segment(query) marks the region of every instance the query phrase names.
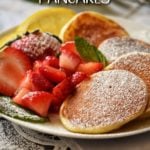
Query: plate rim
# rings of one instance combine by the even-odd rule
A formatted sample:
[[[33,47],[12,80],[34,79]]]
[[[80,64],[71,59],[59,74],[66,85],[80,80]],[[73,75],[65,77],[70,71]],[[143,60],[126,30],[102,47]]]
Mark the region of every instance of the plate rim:
[[[150,125],[149,127],[145,127],[141,129],[137,129],[132,131],[123,132],[119,133],[120,132],[114,133],[116,132],[112,133],[96,134],[88,134],[74,133],[69,131],[65,129],[63,125],[61,126],[68,132],[64,133],[64,132],[60,134],[55,131],[47,132],[46,131],[42,129],[42,130],[37,128],[38,126],[35,129],[34,126],[27,126],[31,124],[36,124],[34,123],[28,122],[16,119],[10,117],[0,113],[0,117],[2,117],[6,119],[12,123],[28,128],[33,130],[36,131],[47,134],[51,134],[57,136],[66,137],[66,138],[83,139],[87,139],[91,140],[96,139],[108,139],[121,138],[129,136],[131,136],[144,133],[150,131]],[[108,17],[114,20],[118,23],[120,24],[119,22],[120,20],[127,21],[129,23],[133,23],[132,20],[129,20],[124,18],[112,16],[110,16]],[[15,30],[16,30],[18,26],[15,26],[7,30],[5,30],[0,33],[0,37],[4,35],[9,33],[10,31]],[[146,27],[146,30],[150,30],[149,26],[147,26],[142,24],[138,25],[144,28],[145,29]],[[69,135],[66,133],[69,132]]]
[[[41,129],[43,130],[39,130],[38,127],[39,126],[36,126],[36,129],[35,126],[31,126],[29,125],[31,124],[33,125],[33,123],[20,120],[13,118],[10,117],[0,113],[0,117],[1,117],[9,121],[13,124],[15,124],[32,130],[42,133],[49,134],[53,135],[67,138],[80,139],[90,140],[97,139],[113,139],[122,138],[126,137],[140,134],[150,131],[150,127],[148,127],[144,128],[131,131],[124,132],[118,133],[120,132],[114,133],[116,132],[112,133],[96,134],[89,134],[75,133],[68,131],[66,130],[68,129],[64,129],[67,131],[65,132],[69,132],[69,134],[63,133],[59,134],[59,132],[51,130],[49,131],[51,132],[46,132],[48,131]],[[43,124],[41,123],[34,123],[34,125],[39,125]]]

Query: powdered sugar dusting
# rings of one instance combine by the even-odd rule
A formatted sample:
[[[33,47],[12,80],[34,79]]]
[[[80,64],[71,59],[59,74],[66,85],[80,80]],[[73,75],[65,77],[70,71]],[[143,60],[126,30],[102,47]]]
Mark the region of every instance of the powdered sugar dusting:
[[[102,44],[101,43],[98,49],[105,55],[109,62],[111,62],[117,59],[118,57],[131,52],[145,52],[150,53],[150,44],[143,42],[139,40],[133,39],[129,37],[115,37],[105,40]]]
[[[149,53],[137,52],[132,52],[134,53],[127,54],[122,56],[115,61],[111,64],[108,67],[108,68],[113,69],[118,69],[127,70],[137,75],[143,79],[147,85],[149,90],[149,94],[150,92],[150,55]]]
[[[145,83],[138,77],[132,73],[127,71],[119,70],[113,70],[111,71],[106,71],[100,72],[92,76],[90,80],[83,81],[79,86],[75,95],[70,98],[67,102],[67,104],[64,109],[65,117],[67,117],[73,125],[74,127],[78,127],[82,128],[95,126],[98,127],[108,127],[120,123],[131,120],[131,118],[137,117],[137,113],[142,113],[146,107],[147,101],[147,89]]]
[[[33,57],[37,57],[43,54],[45,54],[43,53],[49,49],[51,49],[55,51],[58,51],[61,45],[59,41],[54,37],[46,33],[35,33],[37,34],[33,33],[28,34],[30,35],[26,35],[22,37],[22,38],[18,40],[13,43],[12,44],[11,46],[16,48],[19,49],[23,50],[24,52],[28,54],[28,56]]]

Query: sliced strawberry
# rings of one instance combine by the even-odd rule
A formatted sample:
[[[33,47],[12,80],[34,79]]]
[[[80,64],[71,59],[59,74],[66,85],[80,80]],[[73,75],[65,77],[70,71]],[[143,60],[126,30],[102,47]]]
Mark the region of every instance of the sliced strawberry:
[[[32,81],[31,81],[34,86],[34,89],[37,91],[48,91],[52,90],[53,86],[53,84],[47,79],[42,75],[39,73],[33,72],[31,78]]]
[[[52,100],[53,102],[54,97],[53,95],[47,92],[37,91],[33,92],[30,92],[26,94],[21,98],[21,102],[23,105],[23,107],[25,107],[35,112],[39,115],[43,117],[47,117],[49,108],[51,104]]]
[[[61,71],[65,72],[66,76],[69,77],[75,72],[72,71],[64,68],[60,68]]]
[[[14,98],[13,96],[13,101],[18,104],[22,106],[25,106],[23,105],[21,100],[24,95],[30,92],[30,90],[26,88],[21,88],[16,92],[16,96]]]
[[[51,66],[55,68],[59,68],[59,59],[54,56],[49,56],[45,57],[45,58],[43,62],[43,65],[46,65]]]
[[[18,64],[20,67],[20,71],[21,69],[23,74],[23,72],[27,72],[25,71],[31,69],[32,65],[31,67],[31,62],[29,58],[25,53],[20,51],[20,50],[13,48],[9,47],[5,49],[4,52],[1,53],[4,53],[5,56],[9,57],[9,59],[12,58],[15,62],[14,61],[15,64],[20,63]]]
[[[31,64],[30,60],[22,51],[12,48],[9,47],[4,50],[4,51],[0,53],[0,93],[8,96],[12,96],[18,87],[25,74],[27,70],[31,69]]]
[[[87,75],[83,72],[76,72],[72,75],[71,80],[72,82],[74,86],[75,86],[81,82],[86,78],[87,78]]]
[[[70,78],[67,78],[65,79],[57,85],[54,87],[52,92],[55,97],[56,97],[56,100],[53,102],[51,103],[55,106],[58,106],[72,93],[75,88],[73,84],[72,83]]]
[[[66,78],[66,74],[62,71],[57,69],[50,66],[45,66],[47,65],[40,67],[40,69],[39,69],[41,73],[42,75],[43,73],[43,77],[44,76],[52,82],[57,83],[58,83],[65,79]]]
[[[5,95],[8,96],[12,96],[14,93],[17,87],[16,83],[14,83],[14,82],[10,80],[12,82],[8,82],[9,78],[7,77],[2,79],[1,77],[0,82],[0,93]],[[0,76],[2,76],[1,74]]]
[[[31,71],[27,71],[26,75],[22,81],[19,87],[16,92],[14,99],[13,97],[14,102],[23,106],[21,99],[23,96],[29,92],[34,91],[51,91],[53,87],[53,85],[44,77],[40,74],[36,72],[34,72],[30,70]]]
[[[78,66],[79,65],[81,61],[80,57],[76,54],[70,51],[65,50],[63,51],[62,52],[59,58],[60,59],[59,64],[60,67],[63,68],[73,71],[75,71]]]
[[[80,56],[76,48],[75,43],[74,41],[70,41],[66,42],[62,44],[60,49],[62,53],[64,51],[69,51],[78,55],[79,56]]]
[[[103,64],[102,63],[94,62],[87,62],[89,63],[80,64],[77,69],[77,71],[82,72],[83,72],[88,75],[90,75],[99,71],[103,69]]]
[[[31,91],[48,91],[46,90],[50,91],[53,87],[53,84],[48,81],[44,76],[39,73],[35,72],[30,70],[30,71],[27,72],[26,75],[22,81],[20,85],[19,89],[25,88],[30,90]]]
[[[49,110],[50,110],[50,112],[54,113],[58,113],[61,105],[62,103],[61,99],[57,98],[54,96],[54,98],[52,102]]]
[[[22,81],[19,87],[18,88],[17,93],[23,88],[25,88],[31,91],[33,90],[34,86],[32,83],[31,77],[32,75],[32,70],[28,70],[30,71],[27,71],[25,76]]]
[[[38,60],[36,60],[33,65],[33,70],[37,72],[39,72],[39,69],[42,65],[43,64],[42,61]]]

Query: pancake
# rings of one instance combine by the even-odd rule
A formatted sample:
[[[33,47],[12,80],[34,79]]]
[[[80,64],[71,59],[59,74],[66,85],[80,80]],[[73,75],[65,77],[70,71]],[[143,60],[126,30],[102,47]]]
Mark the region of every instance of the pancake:
[[[76,92],[65,101],[62,105],[60,111],[60,117],[61,121],[65,128],[73,132],[86,133],[95,134],[109,132],[116,129],[120,128],[121,126],[134,119],[141,115],[145,110],[147,103],[147,88],[143,80],[134,74],[130,72],[122,70],[113,70],[111,71],[102,71],[92,75],[90,79],[84,80],[77,88]]]
[[[107,66],[106,70],[111,70],[116,69],[127,70],[135,74],[141,78],[143,79],[147,86],[149,94],[150,95],[150,55],[149,53],[137,52],[132,52],[134,53],[130,53],[122,56],[118,58],[118,59],[108,66]],[[142,117],[150,117],[150,103],[149,103],[146,113],[143,114]],[[149,102],[150,100],[150,96],[149,97]]]
[[[112,37],[114,38],[110,38],[101,43],[98,48],[106,57],[109,62],[110,63],[117,59],[119,57],[123,55],[124,54],[126,54],[132,52],[143,52],[150,53],[150,44],[144,42],[139,40],[128,37]]]
[[[120,25],[104,16],[98,13],[90,11],[87,11],[79,13],[72,18],[62,29],[60,33],[60,37],[64,42],[68,41],[72,41],[77,36],[85,38],[86,40],[97,47],[103,41],[108,38],[116,36],[128,36],[128,34]]]

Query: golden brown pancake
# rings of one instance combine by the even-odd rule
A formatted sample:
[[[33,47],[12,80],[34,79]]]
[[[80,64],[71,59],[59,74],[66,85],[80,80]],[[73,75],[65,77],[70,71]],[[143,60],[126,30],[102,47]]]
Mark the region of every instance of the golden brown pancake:
[[[75,37],[78,36],[85,38],[86,40],[97,47],[98,47],[99,44],[106,39],[117,36],[128,36],[128,34],[120,25],[104,16],[98,13],[90,11],[85,11],[87,12],[82,12],[73,17],[62,29],[60,34],[60,38],[65,42],[74,40]]]
[[[143,52],[150,53],[150,44],[146,43],[146,42],[135,39],[128,37],[114,37],[107,39],[100,44],[98,48],[106,57],[109,62],[110,63],[114,61],[119,57],[125,54],[132,52]]]
[[[118,59],[108,66],[107,66],[106,70],[111,70],[116,69],[127,70],[135,74],[141,78],[142,79],[143,79],[147,86],[149,94],[150,95],[150,53],[136,52],[132,52],[134,53],[130,53],[122,56],[118,58]],[[147,111],[141,116],[146,117],[150,117],[150,101],[147,109]],[[150,100],[150,96],[149,97],[149,102]]]
[[[144,111],[146,107],[147,103],[147,88],[143,80],[134,74],[130,72],[123,70],[113,70],[111,71],[105,71],[99,72],[93,75],[92,75],[91,79],[86,80],[81,83],[77,88],[76,93],[70,97],[65,101],[61,107],[60,112],[60,118],[65,128],[73,132],[86,133],[96,134],[97,133],[103,133],[111,131],[119,128],[123,125],[141,115]]]

